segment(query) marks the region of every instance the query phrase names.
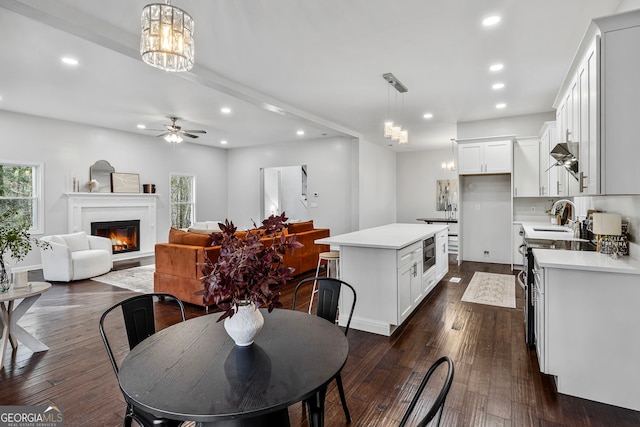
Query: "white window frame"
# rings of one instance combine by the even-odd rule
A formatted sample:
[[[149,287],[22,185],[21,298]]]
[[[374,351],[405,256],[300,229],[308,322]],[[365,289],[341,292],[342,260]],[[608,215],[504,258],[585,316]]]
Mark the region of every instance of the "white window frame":
[[[35,234],[44,234],[44,163],[40,162],[12,161],[0,159],[0,165],[7,166],[28,166],[32,168],[33,192],[31,199],[33,200],[32,210],[32,223],[28,233]],[[0,196],[0,200],[6,200],[25,199],[27,198]]]
[[[180,204],[185,205],[191,205],[191,216],[190,220],[191,222],[190,226],[195,222],[196,194],[196,177],[194,174],[184,173],[170,173],[169,182],[169,192],[170,212],[169,214],[170,226],[173,227],[172,218],[172,214],[174,205]],[[180,203],[174,203],[172,195],[172,187],[171,182],[174,177],[186,177],[191,179],[192,184],[191,188],[192,188],[191,202],[189,203],[184,202]]]

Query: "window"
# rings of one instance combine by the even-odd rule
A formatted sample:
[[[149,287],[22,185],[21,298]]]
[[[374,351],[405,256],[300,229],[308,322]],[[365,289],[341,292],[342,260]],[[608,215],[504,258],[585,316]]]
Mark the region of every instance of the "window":
[[[171,224],[172,228],[181,229],[190,227],[194,220],[195,204],[195,176],[189,175],[171,175],[171,192],[170,196],[171,204]]]
[[[39,163],[16,162],[0,161],[0,213],[13,208],[18,214],[17,220],[21,221],[26,219],[31,225],[30,232],[34,234],[42,234],[44,228],[42,191],[43,189],[43,164]]]

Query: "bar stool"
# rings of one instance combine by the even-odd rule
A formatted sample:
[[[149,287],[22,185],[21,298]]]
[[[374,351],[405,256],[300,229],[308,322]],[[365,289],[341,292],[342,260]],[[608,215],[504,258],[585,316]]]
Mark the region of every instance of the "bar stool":
[[[327,262],[326,271],[326,276],[329,277],[339,278],[339,263],[340,255],[339,251],[332,251],[328,252],[323,252],[319,254],[319,258],[315,276],[318,277],[321,264],[323,260]],[[311,314],[314,297],[317,292],[317,281],[314,281],[308,312]],[[334,262],[335,276],[330,276],[330,272],[331,262]]]

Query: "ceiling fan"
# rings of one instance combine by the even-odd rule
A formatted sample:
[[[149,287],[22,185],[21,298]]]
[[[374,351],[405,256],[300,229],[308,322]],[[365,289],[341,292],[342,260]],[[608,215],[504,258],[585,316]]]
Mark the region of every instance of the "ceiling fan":
[[[202,130],[185,130],[175,122],[180,118],[176,117],[169,117],[172,123],[169,125],[165,125],[168,130],[156,136],[159,137],[163,137],[168,142],[175,143],[179,143],[183,141],[182,135],[183,136],[195,139],[199,137],[196,133],[201,134],[206,134],[206,131]]]

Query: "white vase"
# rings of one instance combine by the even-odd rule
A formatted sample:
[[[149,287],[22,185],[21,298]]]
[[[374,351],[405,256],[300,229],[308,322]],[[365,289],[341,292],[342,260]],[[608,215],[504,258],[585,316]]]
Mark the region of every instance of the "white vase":
[[[256,309],[254,303],[248,304],[236,304],[234,307],[234,316],[224,319],[224,327],[228,334],[235,342],[236,346],[248,346],[252,344],[255,338],[262,328],[264,323],[264,319],[262,313]]]

